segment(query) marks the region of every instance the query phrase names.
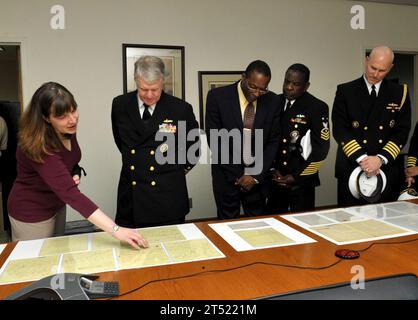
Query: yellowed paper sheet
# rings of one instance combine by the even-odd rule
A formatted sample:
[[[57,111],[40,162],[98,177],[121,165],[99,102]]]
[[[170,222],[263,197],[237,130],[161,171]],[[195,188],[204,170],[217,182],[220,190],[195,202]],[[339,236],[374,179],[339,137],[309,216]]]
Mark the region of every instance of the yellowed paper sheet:
[[[164,246],[172,260],[176,262],[185,261],[189,261],[201,259],[217,257],[221,255],[211,244],[207,239],[196,239],[184,241],[164,243]]]
[[[237,234],[248,243],[254,247],[267,246],[281,244],[285,244],[294,243],[294,241],[273,228],[263,228],[261,229],[247,230],[235,231],[236,235]]]
[[[3,272],[0,276],[0,284],[15,282],[31,281],[38,280],[43,278],[58,273],[58,267],[60,255],[56,255],[52,256],[34,258],[26,259],[14,260],[10,261],[7,266]]]
[[[151,228],[146,228],[140,229],[138,230],[141,235],[150,243],[156,243],[176,241],[184,240],[186,239],[184,235],[182,233],[177,226],[169,226],[165,227]]]
[[[92,243],[92,250],[101,250],[105,249],[118,248],[121,246],[121,242],[113,237],[107,233],[103,232],[99,232],[101,233],[95,233],[93,234]]]
[[[118,261],[120,269],[131,268],[136,268],[153,265],[161,265],[166,264],[170,262],[169,258],[160,244],[151,244],[149,248],[137,250],[132,248],[126,248],[124,247],[118,250]]]
[[[76,253],[69,253],[64,255],[63,262],[63,272],[68,273],[79,273],[86,274],[102,272],[111,271],[115,270],[115,265],[113,253],[113,249],[103,250],[91,251]]]
[[[336,224],[325,226],[312,227],[312,229],[318,232],[323,235],[328,237],[338,242],[342,242],[357,241],[364,239],[374,238],[395,235],[405,233],[405,230],[389,225],[382,221],[374,220],[361,220],[363,221],[358,221],[346,223]]]
[[[59,254],[66,253],[82,251],[88,250],[88,235],[84,235],[80,236],[73,236],[54,238],[45,239],[39,255],[42,256]]]

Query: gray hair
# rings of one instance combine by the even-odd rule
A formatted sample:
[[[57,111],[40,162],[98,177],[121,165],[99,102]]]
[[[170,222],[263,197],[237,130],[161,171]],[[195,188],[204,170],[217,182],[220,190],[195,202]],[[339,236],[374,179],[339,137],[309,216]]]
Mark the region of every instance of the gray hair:
[[[152,82],[160,79],[164,79],[168,75],[165,69],[164,62],[159,57],[153,56],[142,56],[135,62],[134,69],[134,78],[142,77],[146,82]]]

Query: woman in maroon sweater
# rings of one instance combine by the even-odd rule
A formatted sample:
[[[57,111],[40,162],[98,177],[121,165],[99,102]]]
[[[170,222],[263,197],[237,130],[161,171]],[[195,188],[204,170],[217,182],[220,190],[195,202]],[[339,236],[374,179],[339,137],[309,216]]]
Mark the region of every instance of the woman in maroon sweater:
[[[81,153],[76,137],[78,118],[77,105],[71,93],[64,87],[57,83],[49,82],[41,86],[35,93],[28,107],[21,118],[17,155],[17,176],[8,200],[8,209],[11,222],[13,241],[44,238],[63,234],[65,223],[65,205],[67,204],[79,212],[87,219],[101,229],[111,234],[116,238],[129,244],[136,248],[149,246],[147,242],[136,230],[119,227],[88,198],[78,189],[79,175],[71,175],[81,158]]]

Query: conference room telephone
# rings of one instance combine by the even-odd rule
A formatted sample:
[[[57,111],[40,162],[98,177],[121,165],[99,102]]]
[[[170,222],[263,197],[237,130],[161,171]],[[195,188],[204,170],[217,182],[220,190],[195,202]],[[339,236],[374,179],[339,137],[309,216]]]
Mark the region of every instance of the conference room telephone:
[[[34,282],[28,286],[16,291],[4,299],[7,300],[86,300],[119,296],[119,286],[118,282],[104,282],[94,281],[100,276],[72,273],[63,273],[49,276]]]
[[[88,279],[84,277],[80,277],[80,283],[82,287],[88,296],[92,299],[111,297],[119,296],[119,282],[101,282]]]

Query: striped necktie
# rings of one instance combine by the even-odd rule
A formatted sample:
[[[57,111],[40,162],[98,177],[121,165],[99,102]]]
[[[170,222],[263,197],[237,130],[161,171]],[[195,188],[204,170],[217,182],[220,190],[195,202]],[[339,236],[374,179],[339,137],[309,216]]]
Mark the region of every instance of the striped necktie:
[[[254,105],[251,101],[246,107],[244,113],[244,118],[243,122],[244,126],[243,135],[243,160],[245,165],[251,165],[254,161],[254,157],[253,159],[251,149],[252,142],[251,144],[252,131],[254,123],[255,115],[255,109]]]
[[[244,122],[244,128],[248,129],[252,129],[253,127],[255,115],[255,110],[254,105],[251,101],[246,107],[244,113],[244,119],[243,124]]]

